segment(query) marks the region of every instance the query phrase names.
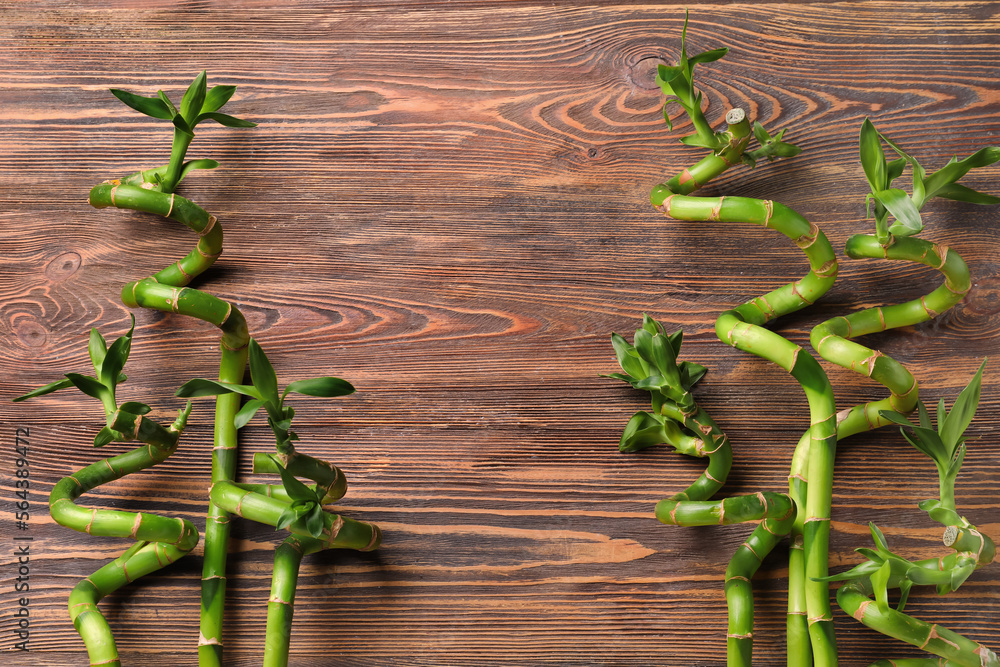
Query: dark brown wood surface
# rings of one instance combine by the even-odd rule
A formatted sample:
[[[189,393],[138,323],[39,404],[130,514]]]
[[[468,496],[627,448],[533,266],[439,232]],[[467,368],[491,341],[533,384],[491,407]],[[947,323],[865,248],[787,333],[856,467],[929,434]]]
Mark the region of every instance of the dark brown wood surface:
[[[196,286],[239,304],[284,381],[332,373],[354,382],[359,393],[339,400],[298,399],[301,449],[341,465],[351,484],[339,510],[384,527],[384,547],[376,553],[326,552],[304,562],[293,634],[292,665],[724,665],[725,657],[724,569],[749,527],[679,528],[660,525],[651,515],[654,501],[691,483],[704,463],[663,450],[618,454],[620,428],[649,398],[599,374],[617,370],[608,335],[634,331],[644,311],[686,331],[684,357],[710,366],[697,397],[733,438],[736,460],[726,494],[784,489],[791,450],[809,420],[802,392],[787,373],[715,340],[715,314],[805,273],[800,251],[773,232],[753,227],[668,223],[647,204],[650,187],[699,157],[663,124],[654,66],[678,55],[683,6],[519,2],[0,2],[0,517],[0,659],[11,665],[84,665],[87,655],[64,609],[69,588],[127,546],[123,540],[87,537],[56,525],[47,515],[46,496],[57,479],[100,458],[89,443],[101,423],[96,402],[68,392],[16,405],[7,399],[73,371],[86,372],[86,334],[95,325],[111,339],[127,330],[128,311],[117,298],[123,283],[152,273],[190,250],[193,235],[156,217],[88,207],[86,193],[96,182],[164,163],[170,146],[166,124],[131,113],[106,91],[113,86],[149,95],[161,87],[177,97],[197,71],[240,88],[228,110],[261,123],[255,130],[200,130],[190,156],[218,158],[222,168],[190,176],[182,191],[218,216],[226,231],[226,254]],[[734,104],[805,149],[796,159],[728,172],[704,192],[778,199],[820,225],[839,250],[851,234],[868,230],[856,138],[865,115],[932,168],[1000,138],[1000,2],[691,3],[690,50],[729,46],[727,59],[695,70],[714,123]],[[985,356],[1000,353],[1000,210],[937,200],[925,208],[926,237],[956,248],[972,266],[974,288],[962,304],[933,322],[867,339],[914,370],[927,402],[953,398]],[[934,466],[891,429],[842,442],[836,472],[831,563],[837,570],[859,561],[852,549],[869,545],[867,522],[877,521],[898,553],[915,559],[941,555],[940,532],[915,505],[938,492]],[[186,559],[104,601],[126,665],[194,665],[201,545]],[[140,309],[124,397],[152,403],[161,417],[180,406],[172,391],[189,378],[214,374],[218,339],[212,326]],[[211,446],[211,401],[201,400],[179,452],[162,466],[96,490],[87,497],[98,505],[176,513],[203,527]],[[260,663],[272,550],[280,538],[270,528],[239,522],[232,545],[225,656],[231,666]],[[784,334],[805,345],[810,327],[831,316],[917,297],[940,282],[933,270],[845,259],[837,285],[819,304],[778,324]],[[999,537],[1000,357],[989,366],[957,499],[967,518]],[[993,565],[946,598],[919,589],[907,609],[997,648],[1000,644],[1000,567]],[[757,575],[757,664],[783,664],[786,560],[781,546]],[[861,626],[836,609],[844,665],[920,653]],[[14,537],[30,536],[30,653],[17,652]],[[15,432],[30,430],[30,519],[26,532],[14,527]],[[828,364],[841,408],[881,396],[884,390]],[[248,477],[250,453],[271,448],[266,427],[254,423],[244,431],[241,476]],[[1000,167],[973,172],[969,185],[1000,192]]]

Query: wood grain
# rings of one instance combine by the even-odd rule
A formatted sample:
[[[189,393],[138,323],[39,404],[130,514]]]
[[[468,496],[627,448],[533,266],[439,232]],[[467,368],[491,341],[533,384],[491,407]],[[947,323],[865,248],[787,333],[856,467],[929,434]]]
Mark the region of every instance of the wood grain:
[[[218,216],[227,233],[225,256],[196,286],[238,303],[285,381],[328,373],[348,378],[360,391],[342,400],[299,399],[301,449],[342,465],[351,484],[339,510],[384,527],[385,546],[376,553],[320,553],[304,562],[292,644],[292,665],[724,665],[725,609],[721,580],[730,554],[749,531],[745,526],[681,529],[657,524],[653,503],[691,482],[704,464],[661,450],[619,455],[615,444],[625,422],[648,398],[598,374],[616,370],[608,335],[633,331],[643,311],[685,330],[685,356],[711,368],[697,397],[730,435],[737,455],[727,494],[783,489],[791,450],[807,423],[805,399],[788,375],[716,341],[712,324],[718,312],[802,275],[807,266],[797,249],[765,229],[668,223],[647,205],[648,188],[699,157],[664,127],[654,67],[677,57],[683,6],[516,2],[168,2],[0,2],[0,396],[11,397],[85,367],[88,328],[116,337],[128,327],[119,287],[187,253],[192,236],[156,217],[89,208],[84,199],[93,183],[165,162],[170,142],[162,124],[129,112],[106,92],[112,86],[149,94],[159,87],[175,95],[202,68],[214,82],[239,85],[231,113],[260,122],[257,130],[204,129],[190,154],[220,160],[222,168],[190,177],[183,192]],[[775,198],[818,223],[839,249],[850,235],[867,229],[855,137],[865,115],[932,168],[997,139],[999,3],[998,2],[691,3],[690,49],[731,48],[725,60],[696,70],[713,122],[736,105],[806,150],[794,159],[725,174],[705,193]],[[11,665],[86,664],[85,651],[64,610],[71,585],[126,548],[122,541],[75,534],[48,519],[44,500],[55,481],[99,457],[89,444],[100,423],[95,403],[57,394],[28,404],[1,403],[3,507],[13,507],[14,429],[31,428],[31,653],[4,653]],[[933,322],[867,339],[914,370],[930,403],[957,394],[985,355],[996,356],[1000,326],[1000,241],[996,209],[943,202],[927,205],[925,236],[957,249],[973,268],[973,290],[961,305]],[[831,564],[850,567],[873,519],[903,556],[921,558],[941,554],[940,535],[915,504],[937,492],[933,465],[889,431],[846,440],[837,455]],[[127,665],[195,664],[201,546],[192,556],[103,602]],[[210,325],[140,310],[125,394],[166,414],[180,406],[172,391],[188,378],[213,374],[218,336]],[[200,401],[179,453],[162,465],[89,494],[95,504],[176,513],[203,527],[211,441],[210,406]],[[235,526],[226,643],[228,665],[260,662],[270,562],[278,537],[271,529],[242,522]],[[784,335],[806,344],[811,326],[838,313],[918,297],[939,283],[932,270],[845,259],[837,285],[819,304],[779,324]],[[998,536],[1000,383],[990,364],[957,499],[968,519]],[[952,596],[915,591],[909,611],[1000,647],[1000,577],[995,566],[981,570]],[[776,551],[757,575],[757,663],[783,663],[786,562]],[[836,622],[844,665],[919,653],[869,631],[838,611]],[[1,649],[13,647],[14,521],[3,514]],[[882,390],[829,367],[841,407],[878,397]],[[247,428],[240,474],[248,477],[250,452],[270,448],[265,426]],[[1000,168],[974,171],[968,184],[997,193]]]

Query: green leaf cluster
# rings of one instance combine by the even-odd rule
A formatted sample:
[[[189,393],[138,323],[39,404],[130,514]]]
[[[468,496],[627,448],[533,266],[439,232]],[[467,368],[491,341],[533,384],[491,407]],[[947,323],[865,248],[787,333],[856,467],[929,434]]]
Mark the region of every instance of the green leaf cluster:
[[[237,428],[243,428],[263,407],[268,417],[268,423],[275,435],[278,452],[287,453],[293,451],[292,442],[299,438],[291,428],[291,423],[296,411],[290,406],[285,406],[285,399],[289,393],[321,397],[337,397],[354,393],[354,387],[346,381],[335,377],[320,377],[292,382],[283,391],[279,391],[276,374],[272,365],[258,342],[252,338],[249,343],[249,364],[252,384],[244,385],[201,378],[192,379],[178,389],[176,395],[184,397],[195,397],[233,393],[241,394],[250,398],[236,414],[234,422]]]
[[[975,570],[977,566],[975,559],[967,555],[955,554],[941,561],[937,559],[920,563],[913,563],[889,550],[885,536],[874,523],[869,523],[870,530],[876,549],[859,548],[855,551],[865,556],[868,560],[841,574],[829,576],[819,580],[830,582],[869,578],[875,597],[876,604],[883,613],[889,610],[888,589],[900,588],[900,597],[896,607],[898,611],[903,612],[912,585],[936,585],[938,594],[943,595],[958,589]]]
[[[937,197],[984,205],[1000,203],[1000,198],[973,190],[956,182],[974,168],[983,167],[1000,161],[1000,147],[987,147],[962,160],[954,157],[942,168],[928,175],[919,162],[877,130],[867,117],[861,127],[859,139],[860,160],[871,191],[866,197],[866,209],[874,204],[876,235],[881,243],[886,244],[892,236],[913,236],[924,228],[919,211],[929,199]],[[903,189],[891,187],[893,182],[902,175],[908,164],[912,169],[912,194],[908,195]],[[886,157],[883,146],[885,141],[899,157],[890,161]],[[889,226],[888,219],[890,213],[896,221]]]
[[[939,402],[936,411],[936,429],[925,405],[919,400],[917,405],[918,423],[914,424],[903,414],[892,411],[880,411],[883,417],[903,427],[901,432],[908,442],[933,460],[938,470],[942,492],[941,505],[935,505],[931,518],[940,521],[946,525],[964,525],[950,520],[941,521],[945,516],[942,511],[947,510],[954,514],[953,491],[955,480],[964,460],[966,449],[964,433],[970,424],[978,407],[982,377],[986,362],[985,358],[975,375],[957,397],[951,410],[947,411],[943,397]]]
[[[701,109],[702,93],[694,89],[693,82],[693,69],[696,64],[713,62],[722,58],[728,51],[727,47],[708,51],[689,57],[686,50],[686,33],[688,22],[688,14],[686,13],[681,38],[681,53],[679,62],[676,66],[659,65],[657,69],[656,82],[667,97],[663,111],[664,118],[669,129],[674,129],[668,114],[669,105],[675,103],[681,106],[693,122],[697,133],[682,138],[681,142],[691,146],[697,146],[715,150],[725,145],[722,139],[711,131]]]
[[[275,527],[277,531],[283,529],[292,523],[301,520],[310,534],[315,538],[320,538],[325,527],[325,515],[322,509],[322,500],[317,492],[301,482],[278,461],[277,457],[272,457],[281,477],[284,488],[292,500],[291,505],[281,513]]]
[[[793,157],[799,154],[802,149],[782,140],[787,128],[781,130],[772,137],[760,123],[755,121],[753,125],[753,134],[760,146],[758,149],[743,154],[740,159],[753,169],[759,159],[766,159],[770,162],[779,157]]]
[[[652,394],[653,413],[641,411],[635,414],[626,427],[620,443],[621,451],[631,451],[659,444],[677,442],[683,431],[684,415],[690,413],[695,406],[690,390],[707,373],[705,367],[692,362],[678,360],[684,334],[680,330],[668,335],[662,324],[644,313],[642,327],[636,331],[632,345],[618,334],[612,334],[612,342],[618,362],[624,373],[613,373],[606,376],[624,381],[637,389],[648,391]]]
[[[179,110],[163,91],[159,90],[156,97],[144,97],[119,89],[111,89],[112,94],[129,107],[146,115],[157,119],[170,120],[177,129],[188,134],[194,134],[194,128],[200,123],[206,120],[212,120],[228,127],[256,127],[255,123],[218,112],[235,93],[236,85],[217,85],[207,89],[207,73],[203,71],[197,75],[183,95]]]
[[[159,89],[156,97],[145,97],[119,89],[111,89],[112,93],[127,106],[153,118],[172,121],[174,135],[170,160],[165,167],[142,172],[153,186],[165,192],[173,192],[184,177],[191,171],[197,169],[213,169],[219,165],[215,160],[203,159],[184,162],[185,155],[195,134],[195,127],[203,121],[211,120],[228,127],[246,128],[255,127],[255,123],[218,112],[234,94],[237,86],[219,85],[208,88],[206,71],[202,71],[195,78],[182,96],[180,107],[175,106],[166,93]]]
[[[12,400],[18,402],[44,395],[70,387],[75,387],[85,394],[101,401],[108,419],[118,410],[137,415],[147,414],[151,409],[148,405],[136,402],[127,402],[118,407],[116,399],[116,386],[128,379],[122,372],[130,353],[135,321],[132,316],[130,328],[126,334],[118,338],[109,346],[104,338],[96,328],[91,329],[88,347],[89,355],[96,375],[92,376],[75,373],[65,373],[65,379],[45,385]],[[95,438],[94,445],[99,447],[114,441],[121,441],[127,438],[121,433],[105,426]]]

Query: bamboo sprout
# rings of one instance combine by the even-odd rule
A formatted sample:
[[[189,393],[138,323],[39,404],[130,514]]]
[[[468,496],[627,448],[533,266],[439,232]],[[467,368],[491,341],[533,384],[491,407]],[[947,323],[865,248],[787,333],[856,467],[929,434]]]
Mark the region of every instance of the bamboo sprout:
[[[737,197],[697,198],[687,196],[724,171],[740,163],[754,167],[760,158],[793,157],[800,149],[782,141],[784,130],[773,137],[757,122],[752,127],[743,109],[733,109],[726,114],[727,129],[713,132],[701,109],[701,95],[693,88],[693,65],[718,60],[727,50],[719,49],[688,57],[685,42],[687,22],[685,18],[679,65],[658,68],[657,80],[670,103],[678,103],[691,119],[696,134],[681,138],[682,143],[710,149],[712,153],[651,191],[650,202],[668,217],[679,220],[706,222],[749,222],[771,228],[789,237],[805,252],[811,268],[805,277],[721,314],[716,321],[716,334],[723,342],[765,358],[781,366],[801,383],[810,407],[810,429],[793,456],[793,469],[790,479],[789,514],[780,521],[764,520],[748,541],[755,565],[746,563],[746,550],[738,551],[729,567],[726,588],[730,619],[727,649],[730,665],[750,665],[752,653],[753,602],[749,579],[764,556],[791,530],[793,537],[793,577],[790,585],[789,655],[801,655],[810,664],[814,653],[818,664],[836,664],[836,652],[827,587],[807,577],[826,576],[833,461],[836,442],[835,413],[832,390],[820,364],[799,346],[762,327],[773,319],[806,307],[823,295],[837,278],[837,260],[823,232],[790,209],[774,202]],[[702,418],[703,426],[689,424],[692,415],[701,414],[689,397],[690,382],[678,381],[680,365],[670,378],[662,371],[673,364],[679,351],[680,333],[667,337],[658,331],[660,325],[647,318],[632,347],[617,335],[612,338],[625,375],[612,376],[653,392],[654,414],[638,412],[626,428],[619,447],[624,451],[661,443],[670,444],[683,453],[695,455],[725,451],[724,474],[728,474],[731,457],[728,441]],[[692,505],[690,490],[658,503],[656,516],[665,523],[700,525],[702,520],[716,523],[713,512],[725,514],[726,503],[744,504],[756,496]],[[646,338],[677,342],[666,346],[673,354],[666,364],[653,363],[655,348]],[[697,500],[706,501],[726,481],[724,476],[712,477],[713,485],[696,483]],[[754,151],[746,150],[752,134],[761,145]],[[712,435],[710,450],[697,436]],[[724,441],[725,449],[713,445]]]
[[[185,92],[178,110],[161,90],[156,97],[147,98],[119,90],[111,91],[125,104],[146,115],[172,121],[174,137],[169,164],[96,185],[91,191],[89,201],[96,208],[113,207],[157,214],[184,224],[200,236],[196,247],[184,257],[148,278],[129,283],[122,289],[122,301],[130,308],[140,307],[186,315],[212,323],[221,330],[219,381],[241,382],[246,366],[249,336],[244,316],[233,304],[186,286],[215,262],[222,252],[223,232],[215,217],[193,202],[174,193],[180,182],[191,170],[216,168],[219,164],[212,160],[183,161],[198,123],[209,120],[231,127],[252,127],[256,124],[217,112],[235,93],[236,86],[218,86],[208,89],[205,72],[200,72]],[[223,643],[222,630],[226,585],[226,564],[229,534],[229,515],[211,502],[207,513],[202,586],[202,607],[199,642],[199,663],[204,667],[221,667]],[[219,396],[216,405],[212,467],[212,483],[234,479],[237,459],[236,427],[232,424],[240,403],[237,396]]]
[[[85,644],[91,665],[120,666],[116,642],[109,624],[97,605],[108,594],[137,579],[174,562],[191,551],[198,542],[199,532],[185,519],[148,513],[81,507],[75,501],[90,490],[162,462],[175,452],[191,410],[190,400],[168,428],[146,416],[152,408],[139,402],[117,403],[117,385],[126,379],[121,372],[129,357],[135,320],[132,327],[109,347],[97,329],[91,330],[89,351],[96,377],[69,373],[66,380],[52,383],[14,399],[20,401],[74,386],[88,395],[100,400],[104,408],[106,424],[93,443],[99,447],[112,442],[142,442],[146,445],[96,462],[57,482],[50,493],[49,503],[51,516],[59,524],[90,535],[131,538],[137,542],[120,556],[77,584],[70,594],[68,602],[70,618]]]

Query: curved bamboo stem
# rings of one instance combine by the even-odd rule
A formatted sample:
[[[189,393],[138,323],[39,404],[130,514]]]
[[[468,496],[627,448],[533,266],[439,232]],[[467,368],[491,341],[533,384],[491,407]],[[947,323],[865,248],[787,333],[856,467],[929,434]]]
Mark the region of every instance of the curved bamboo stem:
[[[877,603],[869,597],[874,593],[868,579],[858,579],[847,583],[838,589],[837,600],[844,611],[863,624],[887,635],[945,659],[948,663],[962,667],[1000,667],[1000,659],[993,651],[942,626],[926,622],[890,608],[881,609]]]
[[[845,253],[851,258],[879,258],[920,263],[938,269],[945,277],[945,283],[925,296],[901,304],[872,308],[828,320],[815,327],[810,334],[811,344],[821,357],[877,381],[891,391],[889,397],[844,410],[838,416],[838,438],[843,438],[892,423],[880,415],[881,410],[890,410],[906,414],[914,409],[918,396],[918,383],[912,374],[899,363],[880,352],[855,343],[852,339],[863,335],[921,323],[939,315],[959,302],[969,290],[971,285],[968,267],[958,253],[946,247],[913,237],[894,238],[890,246],[881,246],[874,235],[855,235],[848,240]]]
[[[790,594],[790,641],[800,642],[805,633],[809,635],[813,660],[822,665],[836,665],[836,646],[827,584],[812,580],[826,576],[833,469],[836,444],[835,410],[832,389],[824,371],[813,357],[797,345],[762,327],[771,320],[810,305],[829,290],[836,278],[838,265],[832,248],[822,231],[790,209],[774,202],[737,197],[697,198],[673,193],[667,184],[653,190],[651,201],[657,209],[673,219],[694,221],[747,222],[775,229],[794,241],[806,253],[811,269],[805,277],[723,313],[716,321],[716,335],[724,342],[772,361],[788,371],[803,386],[810,409],[810,427],[808,436],[793,457],[791,493],[801,512],[793,523],[793,550],[801,545],[802,553],[794,556],[795,564],[790,576],[796,600]],[[789,655],[800,655],[808,650],[804,644],[789,646]]]
[[[50,515],[59,524],[90,535],[125,537],[138,541],[118,558],[104,566],[75,586],[69,597],[68,606],[71,619],[84,642],[92,665],[120,665],[115,641],[109,625],[97,605],[106,595],[139,578],[172,563],[190,552],[198,542],[199,534],[194,525],[180,517],[165,517],[148,513],[88,508],[77,505],[75,501],[86,492],[127,475],[146,469],[164,461],[175,451],[190,409],[190,403],[168,429],[141,415],[118,411],[110,419],[114,427],[121,430],[125,441],[141,440],[145,446],[98,461],[57,482],[50,494]]]
[[[214,216],[184,197],[159,191],[153,177],[166,169],[162,168],[138,172],[123,179],[104,182],[91,190],[89,201],[95,208],[114,207],[157,214],[178,221],[200,235],[196,247],[184,257],[148,278],[130,283],[122,289],[122,300],[129,307],[140,307],[183,314],[212,323],[222,331],[219,381],[238,383],[242,381],[246,365],[249,336],[245,319],[234,305],[186,285],[212,265],[222,252],[223,232]],[[202,607],[199,643],[199,663],[204,667],[219,667],[222,663],[222,626],[225,600],[227,555],[229,534],[229,515],[223,510],[210,503],[206,520],[202,590]],[[235,479],[237,438],[234,418],[239,409],[240,396],[233,394],[218,396],[216,404],[212,466],[212,484]]]

